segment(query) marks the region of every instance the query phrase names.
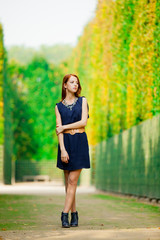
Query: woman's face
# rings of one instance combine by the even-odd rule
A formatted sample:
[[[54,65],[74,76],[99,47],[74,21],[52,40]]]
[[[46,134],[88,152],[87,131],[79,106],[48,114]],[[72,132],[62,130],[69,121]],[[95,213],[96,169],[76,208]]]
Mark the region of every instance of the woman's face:
[[[75,76],[71,76],[67,82],[64,86],[67,87],[65,88],[69,90],[68,91],[75,93],[77,92],[78,88],[78,80]]]

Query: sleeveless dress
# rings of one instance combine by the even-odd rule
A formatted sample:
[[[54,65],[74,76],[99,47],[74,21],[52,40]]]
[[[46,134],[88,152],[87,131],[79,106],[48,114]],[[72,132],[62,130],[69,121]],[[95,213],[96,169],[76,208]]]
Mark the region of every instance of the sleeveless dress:
[[[68,163],[65,163],[61,161],[61,154],[60,145],[58,141],[57,162],[57,167],[63,170],[75,170],[83,168],[90,168],[90,162],[89,149],[87,136],[86,132],[82,132],[84,133],[76,133],[72,135],[73,134],[67,133],[63,133],[64,145],[69,157]],[[57,105],[60,115],[61,115],[62,125],[65,125],[73,123],[81,120],[82,114],[82,99],[84,96],[80,97],[78,97],[78,99],[72,108],[72,110],[71,110],[61,102],[55,104]],[[89,112],[89,107],[87,103],[88,110]],[[89,119],[89,115],[88,113],[88,117]]]

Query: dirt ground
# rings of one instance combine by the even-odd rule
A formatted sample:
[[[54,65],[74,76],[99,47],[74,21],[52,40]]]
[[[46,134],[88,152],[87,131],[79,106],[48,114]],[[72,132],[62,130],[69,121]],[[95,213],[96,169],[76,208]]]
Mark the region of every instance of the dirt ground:
[[[79,214],[79,226],[75,228],[63,229],[61,225],[60,217],[64,202],[65,195],[62,190],[57,193],[53,192],[44,195],[42,191],[39,195],[29,194],[24,195],[16,194],[5,194],[0,192],[0,209],[1,213],[0,228],[0,240],[8,240],[12,239],[16,240],[29,239],[41,240],[60,239],[106,239],[115,240],[113,239],[130,240],[130,239],[137,240],[160,240],[160,206],[144,203],[132,198],[112,195],[113,194],[103,194],[97,191],[88,191],[77,191],[77,210]]]

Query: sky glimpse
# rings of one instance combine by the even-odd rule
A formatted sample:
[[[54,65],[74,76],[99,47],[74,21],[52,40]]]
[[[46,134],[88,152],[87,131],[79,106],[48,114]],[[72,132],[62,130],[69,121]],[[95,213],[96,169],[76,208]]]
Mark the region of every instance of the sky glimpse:
[[[13,45],[23,45],[27,47],[32,47],[37,48],[41,45],[46,45],[50,46],[56,44],[70,44],[74,47],[77,43],[78,37],[83,33],[83,29],[86,24],[93,18],[96,10],[97,0],[31,0],[0,0],[0,22],[3,26],[4,36],[4,42],[6,47],[9,47]]]

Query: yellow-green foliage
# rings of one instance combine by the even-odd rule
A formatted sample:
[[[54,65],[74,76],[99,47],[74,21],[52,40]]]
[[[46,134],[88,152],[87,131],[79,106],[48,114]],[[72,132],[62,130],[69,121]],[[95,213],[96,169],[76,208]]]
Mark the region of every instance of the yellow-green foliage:
[[[157,38],[159,30],[158,20],[159,8],[159,3],[155,0],[143,0],[139,1],[135,0],[118,0],[114,1],[108,0],[99,0],[94,19],[86,25],[77,45],[74,49],[68,64],[68,73],[77,73],[82,84],[82,90],[88,101],[90,117],[88,121],[87,130],[90,144],[94,145],[101,140],[105,139],[133,126],[146,119],[150,118],[160,112],[159,98],[158,71],[158,47]]]
[[[3,144],[4,140],[4,124],[3,107],[4,104],[3,99],[3,81],[4,77],[3,73],[4,63],[4,54],[3,37],[3,31],[1,23],[0,25],[0,144]]]

